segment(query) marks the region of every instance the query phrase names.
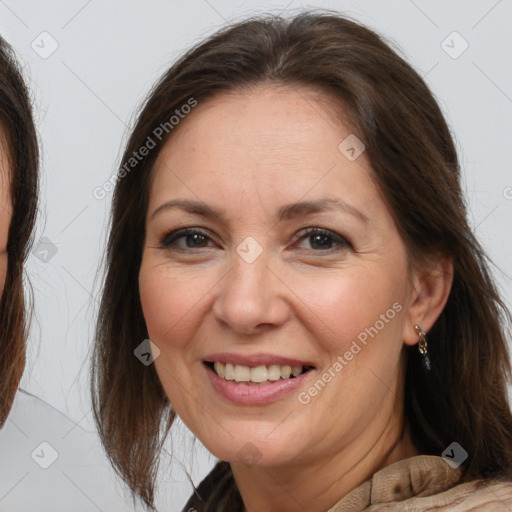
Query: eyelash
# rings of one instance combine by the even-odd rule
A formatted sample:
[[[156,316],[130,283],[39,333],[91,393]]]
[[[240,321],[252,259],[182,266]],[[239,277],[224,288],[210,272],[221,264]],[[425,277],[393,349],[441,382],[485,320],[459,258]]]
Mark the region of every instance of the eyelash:
[[[326,238],[330,238],[332,242],[336,243],[340,246],[337,248],[322,249],[318,250],[310,249],[314,252],[319,253],[330,253],[345,249],[353,249],[352,244],[344,237],[330,230],[313,227],[311,228],[306,228],[304,232],[300,236],[295,243],[314,236],[321,236]],[[167,234],[162,238],[161,243],[162,248],[169,250],[175,250],[183,252],[195,249],[193,247],[181,248],[173,248],[172,245],[178,240],[185,237],[198,234],[206,239],[211,240],[211,237],[203,230],[196,228],[183,228],[171,232]],[[200,249],[204,249],[206,247],[197,247]]]

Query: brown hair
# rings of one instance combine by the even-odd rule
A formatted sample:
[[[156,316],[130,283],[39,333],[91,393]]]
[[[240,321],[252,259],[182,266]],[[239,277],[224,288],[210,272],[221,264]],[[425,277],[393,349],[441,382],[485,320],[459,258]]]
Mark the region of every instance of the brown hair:
[[[483,251],[468,225],[454,142],[439,107],[422,78],[374,32],[334,12],[304,12],[289,20],[273,15],[257,17],[228,26],[187,52],[169,69],[151,91],[137,119],[122,159],[126,163],[158,126],[191,97],[200,103],[219,93],[269,83],[319,89],[339,100],[363,143],[376,181],[406,244],[411,263],[421,265],[432,253],[453,257],[454,279],[447,305],[429,334],[429,352],[433,367],[431,379],[418,370],[418,347],[403,347],[407,357],[405,393],[405,411],[416,447],[421,453],[439,455],[454,439],[470,454],[463,469],[470,478],[512,475],[512,418],[505,389],[511,373],[504,328],[511,317],[498,294]],[[161,448],[175,415],[164,393],[153,366],[143,366],[133,355],[134,348],[148,336],[139,300],[138,275],[141,262],[152,167],[169,133],[128,173],[118,180],[114,194],[110,233],[106,257],[106,273],[96,334],[92,383],[94,411],[103,443],[114,465],[130,487],[149,507],[153,506],[155,477]]]
[[[22,72],[17,62],[12,48],[0,36],[0,124],[6,137],[10,172],[10,190],[12,201],[12,215],[8,233],[7,254],[8,263],[5,284],[0,305],[0,428],[5,422],[25,366],[25,343],[27,332],[27,319],[23,283],[23,268],[30,249],[37,208],[38,186],[38,168],[39,156],[38,141],[35,129],[29,92],[24,82]]]

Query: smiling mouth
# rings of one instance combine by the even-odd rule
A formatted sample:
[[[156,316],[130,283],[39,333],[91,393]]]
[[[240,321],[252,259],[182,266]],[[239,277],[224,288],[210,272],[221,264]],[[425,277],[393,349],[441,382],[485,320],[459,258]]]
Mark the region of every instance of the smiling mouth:
[[[293,379],[313,369],[313,366],[268,365],[261,365],[254,367],[239,365],[234,365],[230,363],[224,363],[217,361],[204,361],[204,364],[208,367],[220,377],[225,380],[247,385],[267,385],[279,381]]]

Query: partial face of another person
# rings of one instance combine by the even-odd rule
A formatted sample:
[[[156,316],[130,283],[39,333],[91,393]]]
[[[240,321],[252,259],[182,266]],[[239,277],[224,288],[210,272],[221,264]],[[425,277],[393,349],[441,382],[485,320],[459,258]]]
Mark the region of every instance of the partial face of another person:
[[[162,150],[155,165],[147,218],[146,238],[139,278],[141,302],[150,338],[161,352],[155,361],[156,369],[171,404],[186,424],[213,454],[226,461],[238,461],[245,451],[255,450],[259,465],[301,464],[342,451],[360,437],[377,439],[401,407],[401,350],[412,320],[412,287],[405,245],[374,182],[364,153],[354,160],[337,148],[352,132],[331,113],[337,106],[315,90],[260,85],[250,92],[224,93],[200,104],[182,123]],[[290,376],[288,366],[305,370],[299,377]],[[264,384],[246,384],[249,377]]]
[[[11,174],[8,150],[8,145],[4,131],[0,125],[0,295],[3,291],[6,277],[8,261],[7,252],[8,233],[12,214],[12,203],[10,189],[10,178]]]

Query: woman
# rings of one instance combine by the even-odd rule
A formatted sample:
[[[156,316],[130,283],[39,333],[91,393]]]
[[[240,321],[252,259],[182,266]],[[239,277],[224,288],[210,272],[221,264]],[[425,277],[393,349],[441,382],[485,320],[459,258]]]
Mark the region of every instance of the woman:
[[[4,424],[12,404],[25,364],[26,319],[23,289],[23,266],[29,252],[37,205],[38,173],[38,146],[28,91],[24,83],[21,71],[10,46],[0,37],[0,177],[1,181],[0,200],[0,281],[2,294],[0,308],[1,329],[0,334],[0,427]]]
[[[226,28],[188,52],[161,78],[145,103],[127,144],[115,191],[101,311],[97,328],[92,386],[96,416],[102,440],[113,463],[133,491],[151,508],[159,454],[176,414],[220,461],[191,497],[184,510],[268,511],[451,510],[488,510],[512,506],[512,417],[505,393],[511,370],[504,331],[509,316],[490,277],[485,256],[467,224],[455,146],[437,103],[421,78],[375,33],[334,13],[304,13],[289,21],[276,17],[252,19]]]

